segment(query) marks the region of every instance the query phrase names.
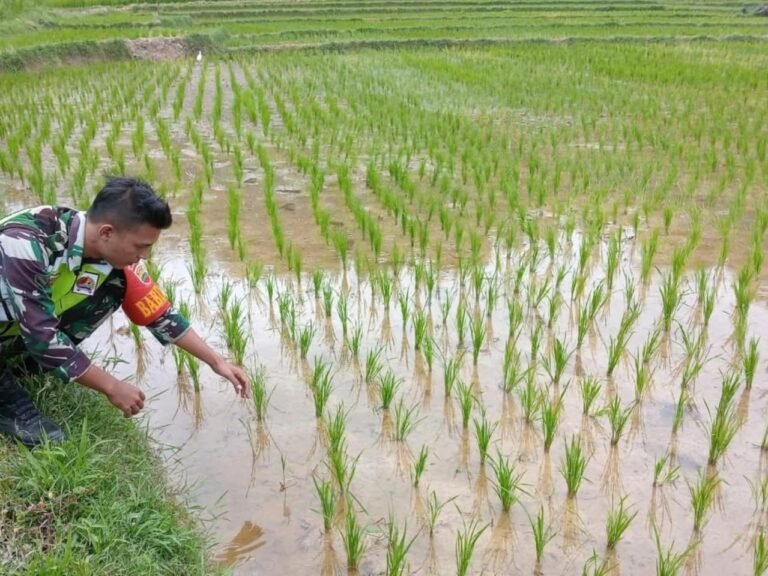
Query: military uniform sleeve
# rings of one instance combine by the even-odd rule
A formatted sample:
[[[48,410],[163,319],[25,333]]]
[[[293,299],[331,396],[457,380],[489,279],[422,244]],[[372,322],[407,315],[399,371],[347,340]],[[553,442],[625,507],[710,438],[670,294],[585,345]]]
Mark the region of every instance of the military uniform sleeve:
[[[156,339],[165,345],[174,343],[184,335],[190,329],[190,322],[174,308],[172,306],[168,311],[155,321],[146,326]]]
[[[77,379],[91,366],[91,360],[72,341],[67,335],[59,330],[59,320],[55,314],[50,285],[50,277],[47,271],[47,256],[42,247],[42,239],[31,230],[21,229],[6,229],[0,244],[0,279],[5,285],[5,291],[10,296],[7,301],[15,320],[19,323],[22,340],[29,353],[45,370],[66,381]]]

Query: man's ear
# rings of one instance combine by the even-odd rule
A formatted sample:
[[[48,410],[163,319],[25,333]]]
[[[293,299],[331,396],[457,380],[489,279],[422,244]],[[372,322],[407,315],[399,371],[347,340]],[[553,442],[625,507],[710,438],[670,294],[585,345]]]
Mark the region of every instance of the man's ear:
[[[115,231],[114,225],[106,223],[108,224],[101,224],[98,229],[98,235],[100,239],[107,240],[111,238]]]

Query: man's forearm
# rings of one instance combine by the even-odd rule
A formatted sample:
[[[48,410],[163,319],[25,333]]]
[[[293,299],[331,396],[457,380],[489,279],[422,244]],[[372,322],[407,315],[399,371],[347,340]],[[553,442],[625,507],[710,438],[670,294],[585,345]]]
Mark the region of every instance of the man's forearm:
[[[92,363],[91,365],[76,381],[80,384],[97,391],[108,397],[114,390],[116,379],[111,375]]]
[[[184,335],[175,342],[176,345],[212,367],[225,361],[223,357],[209,346],[197,333],[194,328],[190,328]]]

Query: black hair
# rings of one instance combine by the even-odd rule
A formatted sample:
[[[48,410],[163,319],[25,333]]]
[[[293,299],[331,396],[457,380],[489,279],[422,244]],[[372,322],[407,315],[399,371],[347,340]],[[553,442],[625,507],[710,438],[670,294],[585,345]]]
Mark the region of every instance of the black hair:
[[[124,177],[108,177],[106,184],[98,193],[87,212],[87,217],[91,220],[98,223],[108,221],[120,230],[130,229],[145,224],[161,230],[169,228],[172,223],[172,216],[168,203],[157,195],[150,185],[138,178]]]

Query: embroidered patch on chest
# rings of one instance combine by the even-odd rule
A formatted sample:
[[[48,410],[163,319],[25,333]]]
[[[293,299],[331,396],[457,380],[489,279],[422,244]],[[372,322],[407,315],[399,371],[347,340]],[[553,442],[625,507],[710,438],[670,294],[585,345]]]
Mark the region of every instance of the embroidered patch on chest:
[[[98,284],[99,276],[97,273],[83,272],[77,278],[73,286],[72,291],[73,293],[90,296],[93,295]]]

